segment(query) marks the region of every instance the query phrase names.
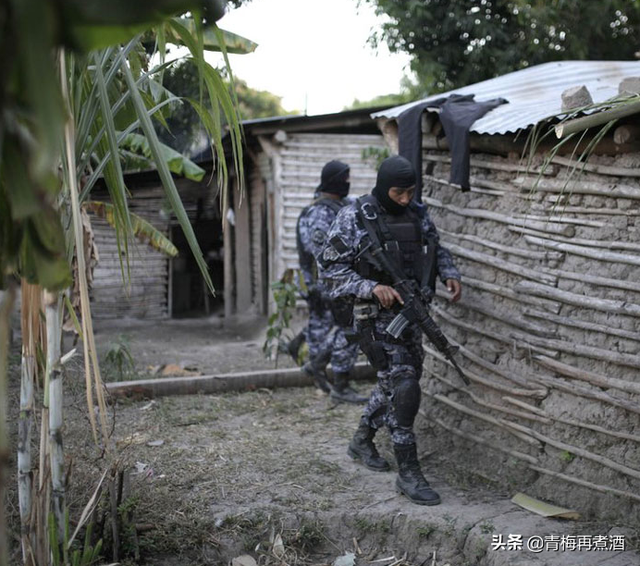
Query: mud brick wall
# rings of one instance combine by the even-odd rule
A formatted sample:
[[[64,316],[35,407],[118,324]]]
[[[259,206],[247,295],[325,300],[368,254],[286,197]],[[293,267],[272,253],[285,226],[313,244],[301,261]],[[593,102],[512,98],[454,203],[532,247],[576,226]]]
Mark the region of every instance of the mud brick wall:
[[[450,305],[441,292],[434,304],[434,316],[447,335],[460,346],[459,359],[473,385],[466,388],[451,366],[431,350],[427,355],[422,383],[423,399],[418,426],[422,453],[438,450],[460,466],[470,468],[511,491],[524,488],[529,495],[576,508],[586,514],[622,517],[640,511],[640,224],[640,154],[592,157],[583,173],[576,171],[567,185],[567,177],[574,168],[567,158],[558,158],[542,171],[539,161],[528,172],[518,160],[478,153],[472,154],[470,193],[449,185],[450,159],[448,152],[424,150],[423,163],[429,174],[424,177],[423,198],[440,232],[442,243],[452,251],[463,276],[463,301]]]

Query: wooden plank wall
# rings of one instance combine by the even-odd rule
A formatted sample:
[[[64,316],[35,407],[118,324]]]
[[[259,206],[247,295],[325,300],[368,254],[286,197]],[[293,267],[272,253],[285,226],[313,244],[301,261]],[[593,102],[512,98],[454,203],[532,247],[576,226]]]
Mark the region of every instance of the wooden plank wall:
[[[168,316],[169,261],[166,256],[135,240],[130,244],[129,255],[129,282],[125,285],[123,281],[119,253],[113,228],[102,219],[92,216],[91,220],[99,255],[99,261],[95,268],[93,286],[90,292],[92,311],[96,319],[109,319],[127,316],[134,318],[163,318]],[[148,221],[166,234],[168,233],[168,221],[161,218],[159,212],[162,205],[162,188],[150,188],[136,191],[135,196],[130,202],[130,210]]]
[[[426,149],[423,162],[431,173],[425,177],[424,199],[441,235],[442,243],[452,252],[463,275],[463,301],[450,305],[441,291],[433,309],[445,333],[462,346],[458,357],[473,385],[465,388],[450,366],[431,350],[425,363],[423,424],[433,432],[430,442],[438,442],[453,461],[473,461],[477,471],[503,485],[526,487],[528,493],[584,512],[627,516],[639,510],[640,498],[640,297],[640,153],[614,157],[592,156],[584,174],[566,186],[571,162],[557,157],[536,186],[537,170],[523,171],[518,160],[475,153],[471,159],[471,193],[449,185],[450,154]]]
[[[314,192],[320,181],[320,174],[323,166],[330,160],[337,159],[349,164],[351,168],[351,196],[358,196],[369,192],[375,184],[376,166],[374,160],[363,160],[362,151],[371,147],[382,149],[386,148],[382,135],[318,134],[299,134],[289,134],[287,139],[280,147],[279,155],[281,167],[279,176],[276,181],[281,198],[281,207],[276,210],[275,249],[275,268],[274,279],[279,279],[287,268],[298,269],[295,231],[297,219],[302,209],[312,202]]]

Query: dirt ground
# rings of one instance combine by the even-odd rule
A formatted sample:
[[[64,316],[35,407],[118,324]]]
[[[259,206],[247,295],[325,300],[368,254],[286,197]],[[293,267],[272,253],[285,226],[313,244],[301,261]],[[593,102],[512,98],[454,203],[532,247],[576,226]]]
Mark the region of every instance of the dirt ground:
[[[640,563],[640,556],[631,546],[635,534],[621,525],[546,519],[517,507],[500,487],[468,472],[468,466],[452,467],[443,454],[424,454],[423,471],[444,500],[438,507],[416,506],[393,491],[395,472],[375,473],[355,464],[346,454],[346,447],[359,419],[361,407],[334,403],[310,386],[208,396],[198,395],[118,402],[110,407],[114,438],[122,469],[131,471],[131,494],[126,503],[138,531],[136,544],[122,560],[121,564],[188,565],[252,565],[250,555],[258,565],[321,565],[438,566],[577,565],[634,566]],[[265,360],[261,350],[266,325],[259,318],[243,317],[227,321],[217,317],[149,323],[126,321],[98,325],[96,338],[103,356],[123,333],[141,377],[163,364],[174,364],[210,374],[274,368],[274,362]],[[67,403],[66,450],[74,455],[70,497],[72,512],[82,508],[106,464],[91,443],[78,362],[66,379]],[[628,550],[579,551],[575,550],[533,552],[525,549],[530,537],[565,536],[625,535]],[[17,356],[12,356],[11,407],[17,407]],[[381,432],[377,441],[382,455],[393,462],[388,434]],[[499,536],[515,539],[514,549],[492,549]],[[12,490],[8,505],[15,534],[17,504]],[[357,387],[364,394],[374,385],[370,382],[358,382]],[[293,361],[282,357],[279,367],[293,367]],[[425,447],[430,439],[419,437]],[[524,548],[517,548],[520,534]]]

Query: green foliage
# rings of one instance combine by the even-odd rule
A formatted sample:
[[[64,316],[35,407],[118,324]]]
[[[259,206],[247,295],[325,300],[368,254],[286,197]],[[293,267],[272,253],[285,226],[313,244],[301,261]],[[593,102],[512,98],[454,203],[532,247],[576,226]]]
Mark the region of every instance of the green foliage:
[[[288,268],[280,280],[272,283],[271,287],[276,307],[276,310],[269,316],[266,337],[263,347],[263,351],[267,359],[271,359],[275,351],[275,359],[277,364],[278,355],[283,346],[285,341],[291,338],[285,331],[289,329],[293,314],[295,310],[298,293],[298,288],[294,281],[294,271]]]
[[[49,513],[48,520],[48,533],[51,544],[51,561],[53,566],[90,566],[98,562],[101,557],[102,545],[102,539],[98,540],[94,545],[91,544],[92,534],[92,523],[87,526],[83,543],[75,541],[70,545],[69,540],[70,527],[68,511],[65,514],[64,539],[61,545],[57,544],[57,526],[55,517],[53,513]]]
[[[107,372],[106,373],[113,376],[115,380],[120,381],[130,379],[135,373],[135,363],[130,349],[129,338],[123,334],[119,334],[115,341],[109,344],[109,347],[104,357]]]
[[[385,41],[392,52],[406,52],[412,57],[411,67],[430,94],[470,84],[544,62],[562,60],[632,60],[640,39],[640,2],[624,0],[566,0],[553,2],[541,0],[462,0],[455,2],[447,0],[359,0],[373,5],[377,13],[388,15],[389,21],[370,38],[373,45]]]
[[[371,146],[362,149],[361,156],[363,161],[371,163],[375,168],[377,170],[385,159],[390,156],[390,151],[387,147],[383,148]]]
[[[576,455],[566,450],[565,450],[560,453],[560,459],[567,463],[571,462],[575,459]]]
[[[170,92],[180,98],[183,102],[173,105],[171,116],[167,120],[168,128],[162,128],[156,124],[156,130],[161,141],[165,144],[174,148],[182,154],[188,154],[196,150],[206,133],[198,116],[198,111],[190,101],[200,101],[200,83],[197,66],[190,60],[181,60],[169,67],[165,73],[163,83]],[[261,91],[253,89],[244,81],[236,79],[233,85],[238,102],[238,112],[243,120],[292,114],[282,107],[281,98],[267,91]],[[205,100],[202,107],[206,112],[211,111],[211,105]],[[225,117],[220,116],[221,124],[225,124]],[[231,88],[229,81],[225,80],[226,88]]]

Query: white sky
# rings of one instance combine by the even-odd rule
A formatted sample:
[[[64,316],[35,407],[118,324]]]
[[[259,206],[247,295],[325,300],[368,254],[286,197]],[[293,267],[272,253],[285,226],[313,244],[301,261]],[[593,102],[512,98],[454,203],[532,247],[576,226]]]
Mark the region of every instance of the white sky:
[[[247,4],[226,14],[218,23],[221,28],[238,34],[259,43],[255,52],[245,55],[229,55],[233,73],[255,89],[269,91],[282,98],[282,105],[286,110],[304,112],[305,107],[308,115],[338,112],[355,100],[369,100],[376,96],[398,92],[403,74],[409,72],[407,55],[391,55],[385,45],[381,46],[376,54],[366,41],[370,33],[380,22],[369,5],[357,7],[356,0],[253,0]]]

